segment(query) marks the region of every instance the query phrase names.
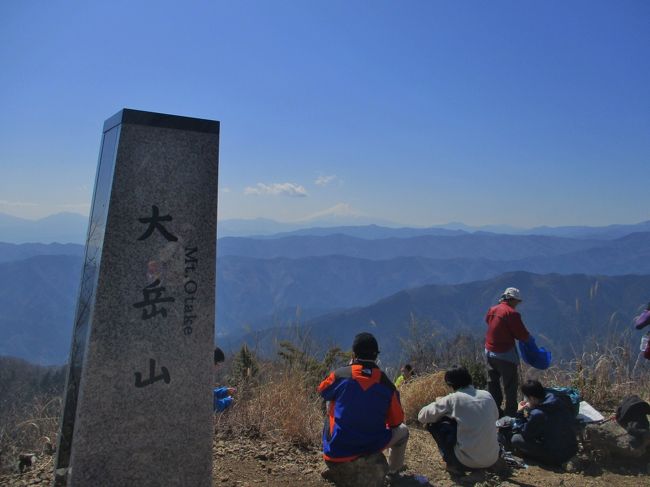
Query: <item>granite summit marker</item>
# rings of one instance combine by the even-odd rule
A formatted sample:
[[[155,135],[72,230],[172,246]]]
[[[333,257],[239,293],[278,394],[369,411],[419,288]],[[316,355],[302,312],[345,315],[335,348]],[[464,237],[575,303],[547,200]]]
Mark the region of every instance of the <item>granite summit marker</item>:
[[[57,482],[75,486],[102,485],[168,485],[211,486],[212,460],[212,359],[214,338],[216,238],[219,122],[124,109],[105,122],[74,329],[57,456]]]

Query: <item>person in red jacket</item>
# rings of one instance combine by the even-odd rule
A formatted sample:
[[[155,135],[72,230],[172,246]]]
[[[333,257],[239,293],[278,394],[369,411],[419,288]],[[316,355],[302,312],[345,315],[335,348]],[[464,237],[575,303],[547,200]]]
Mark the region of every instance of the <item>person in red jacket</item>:
[[[517,398],[519,357],[515,345],[515,340],[528,341],[530,335],[519,314],[515,308],[522,302],[520,291],[513,287],[508,287],[502,295],[497,305],[490,308],[487,313],[485,319],[488,327],[486,336],[485,349],[487,362],[488,380],[487,388],[494,399],[499,409],[500,416],[504,415],[514,417],[517,411]],[[502,402],[505,394],[505,408],[502,410]]]
[[[353,339],[353,359],[349,365],[331,372],[318,388],[319,394],[328,402],[326,419],[322,437],[323,455],[326,462],[345,462],[352,461],[362,456],[389,449],[388,459],[389,473],[395,473],[403,470],[405,452],[409,434],[407,426],[403,424],[404,414],[400,401],[398,392],[391,380],[380,370],[375,361],[379,352],[378,343],[371,333],[360,333]]]

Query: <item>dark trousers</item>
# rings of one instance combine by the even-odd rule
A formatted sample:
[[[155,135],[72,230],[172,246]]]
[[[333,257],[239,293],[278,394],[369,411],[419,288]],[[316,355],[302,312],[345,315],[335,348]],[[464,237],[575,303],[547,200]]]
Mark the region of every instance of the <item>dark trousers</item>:
[[[529,458],[550,466],[556,466],[560,465],[571,457],[563,458],[558,456],[555,452],[550,450],[535,442],[527,442],[521,434],[515,434],[511,437],[510,441],[514,452],[525,458]]]
[[[446,417],[437,422],[427,425],[427,429],[432,435],[436,442],[443,460],[448,464],[462,468],[466,468],[457,458],[454,451],[454,448],[457,442],[457,424],[455,420]]]
[[[515,417],[517,410],[518,365],[518,364],[487,356],[487,363],[488,381],[487,385],[488,391],[493,397],[498,407],[500,416],[508,416]],[[502,409],[503,394],[505,393],[505,408]],[[503,384],[503,392],[501,383]]]

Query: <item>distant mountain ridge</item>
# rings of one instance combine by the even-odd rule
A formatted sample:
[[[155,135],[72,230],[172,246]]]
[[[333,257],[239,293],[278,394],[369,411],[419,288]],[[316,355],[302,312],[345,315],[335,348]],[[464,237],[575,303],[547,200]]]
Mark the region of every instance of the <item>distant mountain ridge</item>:
[[[266,238],[270,239],[297,236],[322,236],[343,235],[357,238],[368,239],[399,238],[407,238],[430,235],[441,236],[455,236],[469,233],[462,230],[455,230],[435,227],[425,228],[393,227],[387,227],[376,225],[365,225],[362,226],[311,227],[303,228],[297,230],[266,235],[250,236],[256,238]]]
[[[375,300],[400,290],[430,284],[459,284],[492,278],[506,272],[525,271],[539,274],[632,275],[650,275],[650,233],[642,233],[609,242],[604,246],[551,256],[499,261],[482,258],[433,259],[424,257],[399,257],[383,260],[372,260],[346,256],[321,256],[290,259],[285,257],[266,259],[221,255],[218,261],[218,298],[221,309],[218,313],[221,332],[232,332],[243,323],[257,329],[291,319],[291,310],[302,309],[306,317],[313,316],[314,311],[366,305]]]
[[[510,235],[536,235],[605,240],[618,238],[633,233],[650,231],[650,220],[634,224],[615,224],[604,226],[541,226],[530,228],[519,228],[508,225],[494,225],[472,226],[457,222],[426,227],[409,227],[388,221],[359,216],[334,216],[329,218],[321,217],[292,222],[280,222],[266,218],[244,219],[218,219],[217,226],[219,237],[279,237],[303,235],[320,236],[339,234],[368,239],[395,237],[399,238],[429,235],[458,235],[464,233],[492,233]],[[59,213],[37,220],[31,220],[0,213],[0,242],[21,243],[33,242],[38,243],[85,243],[88,216],[73,213]]]
[[[225,220],[218,222],[218,236],[223,237],[239,237],[274,238],[292,236],[323,236],[339,234],[368,239],[396,237],[400,238],[429,235],[456,235],[471,233],[486,233],[508,235],[533,235],[563,237],[567,238],[609,240],[619,238],[632,233],[650,232],[650,220],[634,224],[614,224],[603,226],[541,226],[526,228],[520,228],[507,225],[494,225],[472,226],[459,222],[423,227],[409,227],[393,223],[389,225],[378,223],[350,223],[344,224],[333,222],[326,224],[318,221],[294,223],[283,223],[268,219],[259,218],[251,220]]]
[[[36,220],[24,219],[0,213],[0,242],[15,243],[74,243],[81,244],[85,243],[88,217],[75,213],[60,213]]]
[[[372,227],[375,238],[363,238],[344,235],[299,235],[258,238],[225,237],[218,240],[216,331],[221,338],[298,321],[304,323],[331,313],[369,306],[381,299],[399,292],[427,285],[458,285],[495,278],[505,272],[524,271],[545,274],[551,273],[597,275],[650,274],[650,232],[637,232],[615,239],[584,239],[531,235],[502,235],[480,232],[451,231],[442,234],[412,236],[409,229],[390,229],[402,233],[403,237],[380,238],[386,231],[380,227]],[[0,334],[0,355],[8,354],[44,363],[62,363],[67,357],[84,246],[77,244],[20,244],[0,243]],[[353,227],[352,231],[364,233],[366,227]]]
[[[401,340],[418,339],[409,335],[409,325],[416,322],[422,332],[434,328],[441,338],[463,332],[481,336],[485,331],[484,317],[488,308],[496,303],[500,293],[508,286],[518,287],[522,291],[524,300],[519,309],[528,328],[537,339],[538,345],[547,347],[555,354],[556,360],[581,354],[587,338],[600,338],[602,345],[609,337],[618,337],[626,331],[633,335],[632,318],[641,311],[640,305],[650,297],[650,276],[598,276],[576,275],[562,276],[557,274],[541,275],[523,272],[503,274],[488,280],[456,285],[430,285],[401,291],[367,306],[331,313],[304,323],[301,332],[319,344],[339,345],[345,349],[349,348],[354,335],[362,331],[370,331],[378,337],[383,357],[394,359],[400,355]],[[273,328],[243,336],[234,340],[224,340],[225,345],[242,340],[259,344],[270,344],[291,337],[294,331],[290,328]]]
[[[71,243],[65,244],[56,243],[44,244],[39,243],[19,244],[0,242],[0,263],[26,259],[32,257],[40,255],[66,255],[83,256],[84,249],[83,245]]]
[[[369,240],[345,235],[309,236],[293,236],[270,239],[259,239],[235,237],[225,237],[218,240],[218,255],[235,255],[259,258],[272,258],[279,257],[298,258],[312,256],[335,255],[344,255],[375,260],[414,256],[441,259],[448,259],[468,257],[498,260],[512,260],[535,256],[540,257],[558,255],[599,246],[603,243],[597,240],[584,240],[545,236],[519,235],[506,235],[477,233],[452,236],[427,235],[404,238],[389,238]]]

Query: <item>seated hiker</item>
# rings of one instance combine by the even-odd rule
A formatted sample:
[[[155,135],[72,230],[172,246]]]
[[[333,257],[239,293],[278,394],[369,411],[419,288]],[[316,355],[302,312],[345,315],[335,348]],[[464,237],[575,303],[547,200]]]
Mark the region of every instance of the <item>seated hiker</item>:
[[[467,468],[489,468],[498,461],[500,448],[497,439],[496,421],[499,416],[498,408],[490,392],[473,388],[471,375],[465,367],[455,367],[445,371],[445,382],[455,391],[422,408],[418,415],[418,421],[426,425],[437,444],[449,472],[458,474]]]
[[[540,382],[535,380],[529,380],[520,387],[525,399],[519,405],[517,418],[522,421],[515,431],[511,439],[513,451],[521,456],[535,460],[548,465],[559,465],[567,461],[577,453],[577,443],[575,427],[575,414],[569,400],[546,391]]]
[[[405,364],[401,369],[401,374],[395,379],[395,385],[398,389],[402,384],[410,381],[414,375],[413,367],[409,364]]]
[[[360,333],[353,339],[353,358],[350,365],[334,370],[318,387],[318,391],[324,400],[329,401],[322,438],[324,459],[330,468],[332,463],[353,461],[363,456],[389,449],[388,462],[389,472],[394,473],[403,469],[405,452],[409,434],[408,428],[403,424],[404,416],[397,390],[390,380],[375,362],[379,353],[378,343],[371,333]],[[327,477],[327,471],[322,474]]]
[[[232,396],[236,391],[236,388],[226,387],[218,387],[213,389],[213,408],[214,412],[221,412],[228,408],[234,400]],[[222,350],[217,346],[214,351],[214,359],[215,371],[219,366],[219,365],[225,361],[225,356]]]

